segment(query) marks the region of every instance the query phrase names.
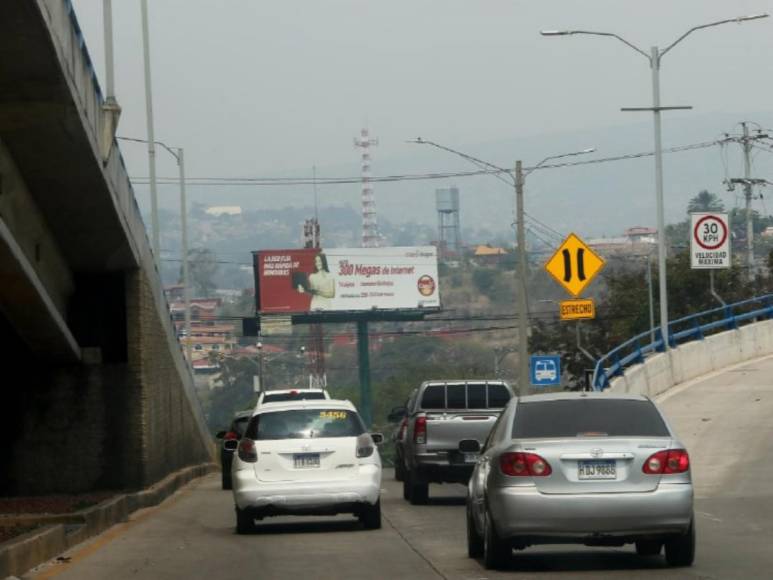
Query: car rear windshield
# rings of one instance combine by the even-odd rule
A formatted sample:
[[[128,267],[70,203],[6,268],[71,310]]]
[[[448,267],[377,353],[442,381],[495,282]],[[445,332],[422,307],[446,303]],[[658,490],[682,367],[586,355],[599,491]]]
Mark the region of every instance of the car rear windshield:
[[[283,402],[297,400],[318,400],[325,399],[324,393],[318,392],[296,391],[297,392],[281,393],[272,394],[270,393],[266,393],[263,399],[263,403]]]
[[[350,437],[357,436],[365,432],[365,428],[358,414],[349,410],[335,409],[299,409],[292,410],[261,413],[253,417],[249,425],[246,436],[251,439],[258,440],[303,439],[337,437]]]
[[[664,437],[670,435],[664,421],[652,402],[648,401],[616,399],[574,399],[572,400],[532,401],[519,403],[515,414],[512,434],[513,438],[538,438],[602,436],[654,437]]]
[[[422,394],[421,409],[502,409],[510,399],[512,395],[508,388],[503,384],[472,383],[459,383],[428,385]]]

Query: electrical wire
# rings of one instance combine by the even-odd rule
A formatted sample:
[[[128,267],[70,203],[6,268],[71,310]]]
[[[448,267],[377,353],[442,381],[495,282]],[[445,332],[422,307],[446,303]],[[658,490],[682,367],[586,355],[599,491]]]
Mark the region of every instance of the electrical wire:
[[[253,177],[237,178],[229,177],[186,177],[186,184],[193,187],[216,186],[280,186],[361,184],[362,176],[352,177],[311,178],[305,177]],[[417,174],[400,174],[369,178],[369,182],[392,182],[472,177],[484,175],[501,176],[506,175],[513,176],[513,170],[503,169],[481,169],[474,171],[440,172]],[[596,159],[548,164],[523,168],[524,172],[538,170],[554,169],[635,159],[654,155],[653,151],[643,152]],[[705,148],[717,145],[720,141],[710,141],[663,149],[662,153],[674,153]],[[160,185],[179,185],[179,178],[169,177],[159,177],[156,182]],[[150,179],[146,177],[131,178],[133,183],[148,184]]]

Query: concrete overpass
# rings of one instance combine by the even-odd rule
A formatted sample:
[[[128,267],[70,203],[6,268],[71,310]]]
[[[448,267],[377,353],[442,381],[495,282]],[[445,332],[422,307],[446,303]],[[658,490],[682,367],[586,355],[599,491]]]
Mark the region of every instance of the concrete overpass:
[[[211,443],[193,388],[193,382],[176,339],[142,219],[117,145],[105,160],[100,149],[104,128],[103,97],[69,0],[5,0],[0,3],[0,338],[5,360],[0,391],[0,495],[80,491],[98,488],[139,488],[154,483],[176,469],[210,460]]]

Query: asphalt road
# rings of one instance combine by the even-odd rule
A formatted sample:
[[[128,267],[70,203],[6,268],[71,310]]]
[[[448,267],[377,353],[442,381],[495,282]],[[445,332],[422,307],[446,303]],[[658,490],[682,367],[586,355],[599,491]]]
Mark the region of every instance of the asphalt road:
[[[384,527],[377,531],[363,531],[355,519],[345,516],[330,518],[278,518],[265,520],[256,533],[246,536],[235,535],[231,493],[219,490],[219,477],[211,476],[188,487],[160,506],[134,514],[130,522],[122,524],[65,555],[69,560],[53,561],[30,573],[29,577],[81,580],[164,579],[317,579],[452,578],[457,579],[508,578],[677,579],[700,578],[744,580],[773,577],[773,415],[773,356],[676,388],[661,399],[661,405],[691,453],[695,481],[698,542],[696,564],[688,569],[669,569],[662,558],[640,558],[632,548],[537,547],[514,553],[513,563],[507,572],[491,572],[466,556],[463,486],[430,486],[431,504],[411,507],[402,498],[400,485],[392,479],[392,470],[386,470],[383,497]]]

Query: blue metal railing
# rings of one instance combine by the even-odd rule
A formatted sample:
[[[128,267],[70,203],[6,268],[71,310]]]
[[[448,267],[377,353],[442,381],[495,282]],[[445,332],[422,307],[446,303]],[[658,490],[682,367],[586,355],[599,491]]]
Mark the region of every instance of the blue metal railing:
[[[708,335],[730,329],[736,329],[739,325],[747,322],[773,318],[773,294],[768,294],[694,314],[669,322],[668,329],[670,347],[674,348],[681,344],[695,340],[702,340]],[[600,358],[596,363],[592,381],[593,389],[599,391],[606,389],[612,378],[622,375],[627,368],[633,365],[643,363],[646,356],[664,350],[661,330],[658,326],[654,332],[655,341],[652,340],[653,333],[649,330],[630,339]]]

